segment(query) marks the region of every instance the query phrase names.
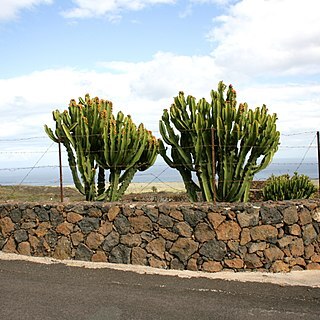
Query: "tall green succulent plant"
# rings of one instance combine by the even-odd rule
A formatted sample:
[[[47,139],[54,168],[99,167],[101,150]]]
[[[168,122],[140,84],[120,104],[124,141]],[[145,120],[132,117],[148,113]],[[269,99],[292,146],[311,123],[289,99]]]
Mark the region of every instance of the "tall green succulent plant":
[[[278,148],[280,134],[276,129],[276,114],[269,115],[265,105],[254,110],[249,109],[246,103],[237,106],[235,89],[230,85],[225,96],[226,85],[221,80],[217,91],[211,90],[211,104],[203,98],[198,101],[190,95],[186,98],[182,91],[174,98],[174,102],[171,106],[169,111],[165,109],[160,123],[160,131],[163,141],[159,139],[160,147],[160,153],[169,166],[178,170],[182,177],[189,196],[192,201],[198,201],[200,192],[204,201],[212,201],[216,190],[217,201],[248,201],[250,184],[255,174],[267,167]],[[167,155],[164,143],[171,146],[171,158]],[[212,152],[213,143],[215,158],[214,164]],[[214,170],[218,178],[216,184],[214,177]],[[194,178],[196,174],[198,182]],[[212,128],[214,133],[212,138]]]
[[[56,123],[55,133],[45,124],[45,131],[53,141],[63,143],[67,151],[69,164],[76,188],[86,196],[86,200],[100,200],[115,201],[120,199],[129,185],[138,170],[143,171],[150,167],[155,161],[158,151],[158,143],[155,137],[141,124],[137,127],[132,121],[131,116],[125,116],[121,111],[114,117],[111,102],[97,98],[92,99],[86,94],[84,101],[81,97],[78,104],[74,99],[70,101],[68,111],[61,112],[53,110],[53,117]],[[109,182],[106,189],[105,170],[109,171]],[[98,169],[98,179],[96,174]]]

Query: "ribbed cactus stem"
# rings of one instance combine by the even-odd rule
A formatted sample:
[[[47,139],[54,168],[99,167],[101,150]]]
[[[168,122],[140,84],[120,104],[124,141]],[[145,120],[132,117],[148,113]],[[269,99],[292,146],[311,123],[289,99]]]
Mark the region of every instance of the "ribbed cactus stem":
[[[237,108],[236,92],[230,84],[228,88],[225,99],[224,94],[227,87],[221,81],[218,85],[218,91],[211,90],[211,104],[202,99],[197,102],[193,96],[185,97],[183,92],[179,92],[170,108],[170,115],[166,109],[160,121],[160,131],[163,141],[171,147],[171,160],[166,154],[164,147],[160,149],[160,153],[169,166],[178,169],[184,180],[190,199],[194,200],[194,187],[190,188],[186,186],[191,185],[190,180],[201,190],[203,199],[212,202],[214,190],[217,190],[217,199],[221,201],[248,201],[250,184],[255,174],[266,167],[270,162],[278,147],[280,134],[276,129],[276,115],[268,115],[266,105],[254,110],[248,109],[247,104],[240,104]],[[213,165],[218,176],[217,186],[213,185]],[[212,144],[215,144],[215,162],[212,161]],[[214,140],[210,136],[212,127],[215,129]],[[193,181],[192,172],[196,173],[197,181]],[[178,165],[182,165],[183,171]]]

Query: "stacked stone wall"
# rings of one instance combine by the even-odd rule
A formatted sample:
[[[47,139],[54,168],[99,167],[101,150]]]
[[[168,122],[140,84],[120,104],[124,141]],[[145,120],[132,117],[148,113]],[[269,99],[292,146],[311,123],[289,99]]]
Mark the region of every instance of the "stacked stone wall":
[[[238,271],[247,270],[256,270],[276,272],[287,272],[291,270],[320,269],[320,202],[310,200],[306,201],[250,204],[223,204],[213,205],[206,203],[197,204],[183,203],[84,203],[61,204],[7,203],[0,204],[0,251],[25,255],[53,257],[59,259],[73,259],[89,261],[134,264],[170,269],[185,269],[197,271],[216,272],[226,269]]]

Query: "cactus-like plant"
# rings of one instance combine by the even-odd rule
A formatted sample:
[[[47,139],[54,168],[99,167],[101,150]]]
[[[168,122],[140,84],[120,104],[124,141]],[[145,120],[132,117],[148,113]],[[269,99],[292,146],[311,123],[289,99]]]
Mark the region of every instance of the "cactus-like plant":
[[[301,174],[300,176],[296,171],[292,177],[287,174],[276,176],[272,175],[271,177],[266,180],[266,184],[263,188],[263,194],[264,200],[271,200],[276,201],[283,200],[302,199],[306,199],[311,197],[317,190],[317,189],[308,176]]]
[[[230,84],[225,98],[224,93],[226,86],[221,80],[217,91],[211,90],[211,104],[203,98],[198,101],[190,95],[186,98],[182,91],[174,98],[174,102],[171,106],[169,111],[165,109],[160,123],[160,131],[163,141],[160,139],[160,153],[169,166],[178,170],[182,177],[190,199],[198,202],[200,192],[204,201],[213,201],[215,191],[218,201],[248,201],[250,184],[255,174],[266,167],[271,161],[278,147],[280,134],[276,129],[276,114],[268,115],[267,109],[265,105],[254,110],[249,109],[246,103],[237,106],[236,99],[236,92]],[[171,158],[167,155],[164,143],[171,146]],[[213,144],[215,158],[213,162]],[[217,175],[217,184],[213,173]],[[194,178],[196,174],[198,182]]]
[[[111,102],[97,98],[91,99],[87,93],[85,99],[79,98],[79,104],[74,100],[70,101],[69,108],[63,112],[53,111],[53,117],[56,123],[55,133],[45,124],[45,131],[53,141],[63,143],[67,151],[69,164],[76,188],[86,196],[86,200],[100,200],[115,201],[120,199],[129,185],[138,170],[143,171],[150,167],[155,161],[158,151],[158,143],[155,137],[141,124],[137,127],[132,121],[131,116],[125,116],[121,111],[114,117]],[[106,189],[105,170],[109,171],[109,182]],[[96,174],[98,169],[98,178]]]

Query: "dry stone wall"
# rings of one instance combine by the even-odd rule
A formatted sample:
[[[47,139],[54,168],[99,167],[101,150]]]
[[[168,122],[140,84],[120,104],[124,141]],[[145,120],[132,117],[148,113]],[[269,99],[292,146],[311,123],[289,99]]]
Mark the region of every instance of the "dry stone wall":
[[[320,269],[320,203],[315,201],[288,202],[249,204],[223,204],[213,205],[206,203],[197,204],[183,203],[159,203],[155,204],[133,203],[82,203],[62,204],[6,203],[0,204],[0,251],[25,255],[53,257],[59,259],[73,259],[89,261],[144,265],[159,268],[196,270],[210,272],[216,272],[226,269],[239,270],[259,270],[275,272],[287,272],[291,270]]]

